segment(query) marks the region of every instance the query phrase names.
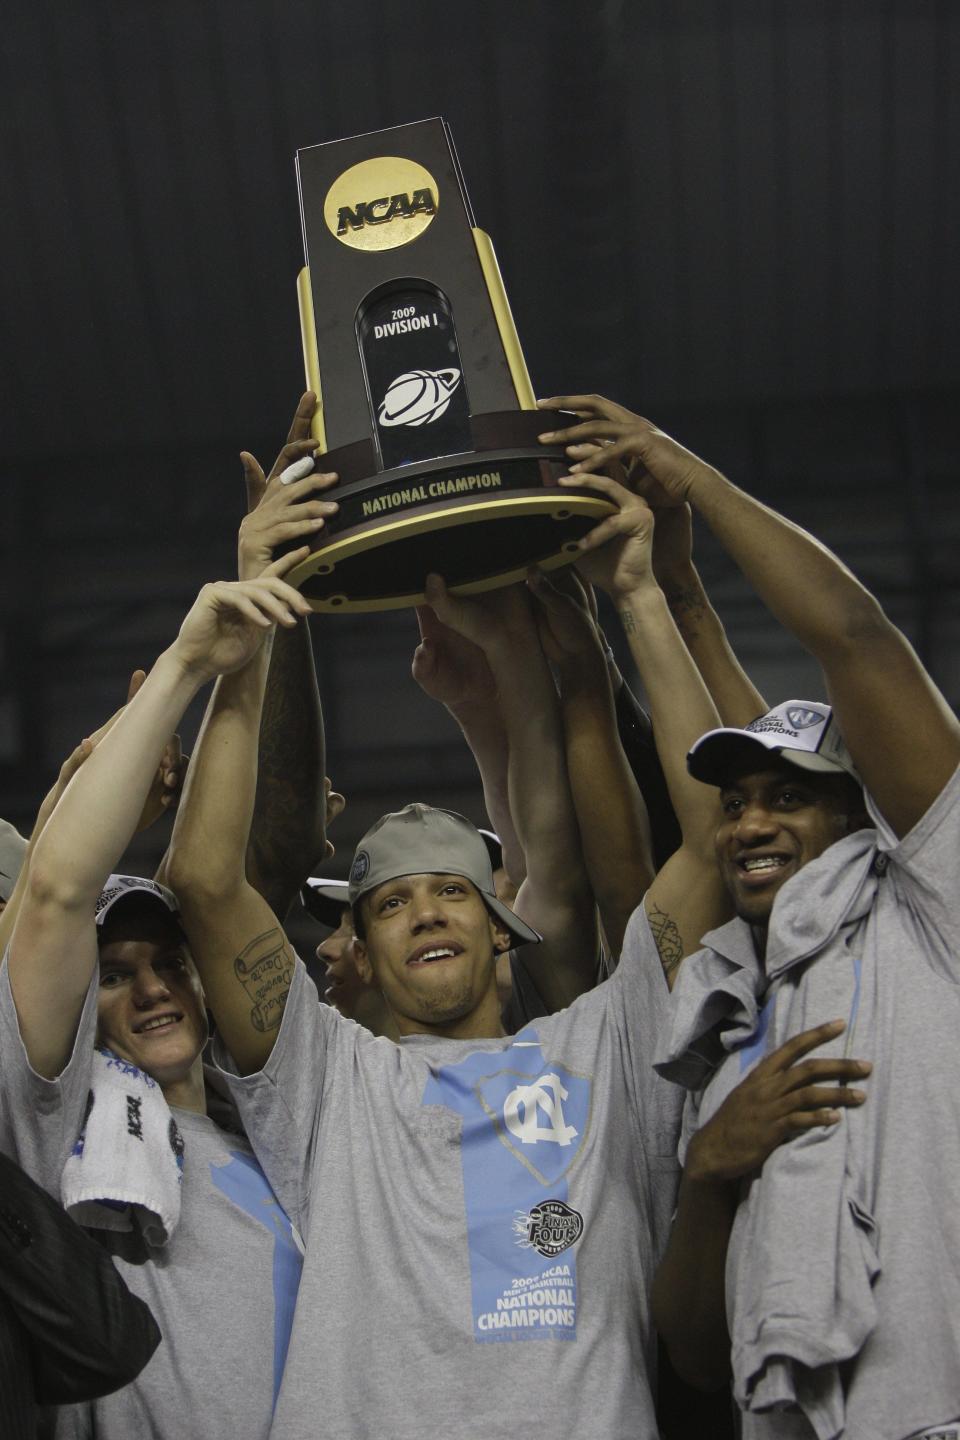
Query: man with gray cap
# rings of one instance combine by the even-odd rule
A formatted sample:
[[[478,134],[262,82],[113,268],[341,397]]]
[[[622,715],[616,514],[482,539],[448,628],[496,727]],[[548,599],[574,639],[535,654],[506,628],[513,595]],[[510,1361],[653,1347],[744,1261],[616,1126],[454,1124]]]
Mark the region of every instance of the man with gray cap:
[[[731,1365],[746,1438],[902,1440],[957,1434],[960,1424],[960,1215],[951,1195],[960,1166],[958,1007],[960,939],[960,726],[907,641],[843,564],[806,532],[756,501],[642,418],[595,396],[551,402],[580,411],[584,421],[559,437],[575,447],[577,480],[606,493],[612,482],[589,473],[616,460],[635,465],[642,488],[656,482],[671,504],[688,503],[699,513],[770,609],[820,663],[832,702],[788,701],[744,728],[709,732],[690,750],[690,773],[720,790],[717,861],[738,918],[704,936],[703,949],[686,960],[676,991],[672,1028],[656,1068],[690,1090],[685,1121],[685,1170],[673,1234],[655,1289],[656,1318],[680,1373],[707,1386],[723,1382]]]
[[[656,723],[671,743],[667,766],[685,842],[656,878],[631,925],[613,978],[510,1037],[502,1032],[495,959],[512,945],[537,938],[496,896],[489,857],[478,831],[461,816],[416,804],[384,817],[361,839],[349,874],[358,966],[381,987],[400,1041],[375,1036],[323,1005],[266,903],[248,882],[243,861],[256,783],[256,747],[265,668],[255,663],[219,682],[194,755],[171,846],[170,873],[218,1030],[214,1051],[265,1171],[307,1245],[296,1314],[272,1439],[413,1440],[427,1434],[458,1440],[504,1440],[519,1433],[653,1440],[657,1433],[652,1391],[655,1343],[648,1294],[675,1200],[680,1091],[657,1077],[650,1062],[667,1018],[668,982],[722,899],[709,859],[713,806],[682,765],[687,747],[717,717],[652,576],[650,511],[624,491],[625,517],[611,546],[612,564],[632,593],[633,638],[642,663],[662,676]],[[521,675],[510,705],[535,724]],[[487,643],[509,647],[517,637],[501,628]]]

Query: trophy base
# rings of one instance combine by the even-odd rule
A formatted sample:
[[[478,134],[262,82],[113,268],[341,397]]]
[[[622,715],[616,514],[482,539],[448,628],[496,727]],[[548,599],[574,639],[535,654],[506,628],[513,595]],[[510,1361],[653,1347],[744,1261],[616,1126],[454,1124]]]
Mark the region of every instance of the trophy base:
[[[579,539],[617,507],[596,492],[558,486],[558,478],[568,473],[569,463],[563,450],[530,443],[538,431],[556,421],[550,413],[522,411],[472,417],[475,451],[414,463],[372,476],[372,447],[348,446],[318,457],[318,464],[340,474],[340,485],[331,493],[341,508],[319,537],[312,552],[284,578],[304,595],[315,611],[362,612],[408,607],[423,603],[426,575],[440,574],[454,593],[474,594],[521,580],[532,563],[547,571],[576,560]]]

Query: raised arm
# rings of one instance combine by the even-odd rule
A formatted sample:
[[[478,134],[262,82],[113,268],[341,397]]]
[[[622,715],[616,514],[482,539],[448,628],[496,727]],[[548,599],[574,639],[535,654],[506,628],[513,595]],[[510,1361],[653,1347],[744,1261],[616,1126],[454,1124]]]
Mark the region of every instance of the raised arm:
[[[595,983],[597,947],[593,901],[584,866],[566,769],[563,734],[555,688],[538,637],[528,597],[522,586],[490,592],[480,601],[451,596],[437,575],[427,578],[427,600],[443,622],[481,647],[491,668],[507,736],[509,808],[526,862],[526,875],[514,906],[518,914],[543,935],[545,942],[525,954],[525,965],[543,1000],[552,1011],[564,1007]]]
[[[698,947],[702,934],[728,916],[729,909],[714,859],[713,841],[718,819],[716,795],[687,774],[686,753],[698,736],[719,723],[715,708],[680,636],[652,571],[653,513],[644,500],[614,480],[593,474],[577,478],[615,503],[619,509],[582,538],[580,568],[587,578],[607,591],[615,605],[650,704],[658,752],[683,838],[682,845],[659,871],[643,901],[668,982],[672,985],[682,959]]]
[[[960,726],[904,636],[886,617],[878,602],[831,552],[807,532],[754,499],[642,417],[633,417],[627,435],[616,432],[616,422],[603,419],[597,397],[575,397],[572,403],[589,417],[564,435],[572,441],[610,437],[607,457],[636,459],[676,502],[686,501],[698,511],[774,615],[821,664],[841,731],[865,784],[896,834],[904,835],[928,809],[960,761]],[[592,454],[575,466],[581,473],[596,469],[600,461]]]
[[[95,901],[135,830],[157,772],[157,758],[189,702],[208,678],[245,661],[275,620],[286,622],[297,594],[272,577],[251,586],[220,583],[205,586],[171,646],[159,658],[141,688],[81,764],[64,791],[37,841],[10,947],[10,981],[26,1050],[33,1068],[50,1079],[59,1073],[67,1060],[96,958]]]
[[[510,811],[508,780],[509,754],[507,734],[497,695],[496,685],[483,651],[470,640],[444,624],[428,605],[416,609],[421,638],[413,657],[412,674],[426,695],[444,705],[459,727],[474,756],[479,771],[488,818],[501,841],[504,868],[512,884],[519,889],[527,869]]]
[[[322,711],[309,627],[305,619],[292,628],[275,632],[267,679],[260,729],[258,783],[246,860],[248,879],[282,920],[306,879],[325,855],[326,817],[325,794],[325,749]],[[279,476],[304,459],[312,458],[317,443],[310,438],[310,427],[317,397],[309,391],[301,397],[285,443],[267,477],[254,457],[246,451],[241,454],[249,512],[241,531],[240,578],[259,575],[271,561],[276,545],[305,537],[330,513],[329,501],[302,484],[292,504],[288,486],[279,486]]]
[[[532,571],[529,584],[538,603],[538,621],[543,648],[557,675],[565,740],[567,767],[587,872],[611,954],[618,957],[629,918],[654,879],[650,831],[646,807],[620,740],[611,677],[601,638],[594,623],[583,585],[572,571],[562,572],[550,580],[540,571]]]
[[[265,646],[246,667],[225,676],[215,687],[201,729],[171,841],[168,876],[180,903],[191,949],[220,1033],[242,1074],[260,1070],[270,1054],[280,1023],[293,970],[293,956],[275,912],[247,877],[247,849],[257,787],[257,753],[269,655]],[[270,526],[241,526],[240,557],[241,573],[252,571],[268,557],[279,538],[294,538],[321,527],[334,502],[319,501],[313,492],[329,489],[337,477],[312,475],[295,480],[278,473],[268,484],[263,504],[269,506]],[[309,612],[309,604],[298,594],[290,610],[302,620]],[[289,567],[308,552],[300,549],[268,567]]]

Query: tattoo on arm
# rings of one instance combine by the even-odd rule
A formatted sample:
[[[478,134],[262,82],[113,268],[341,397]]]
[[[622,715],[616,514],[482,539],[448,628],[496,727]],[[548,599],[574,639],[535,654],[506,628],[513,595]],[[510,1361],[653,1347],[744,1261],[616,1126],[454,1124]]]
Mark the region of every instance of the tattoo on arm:
[[[683,941],[677,924],[668,914],[653,904],[648,914],[648,920],[660,957],[666,978],[670,981],[675,975],[684,957]]]
[[[293,963],[283,932],[279,927],[274,927],[251,941],[234,960],[234,973],[253,1003],[250,1013],[250,1022],[253,1028],[261,1033],[277,1029],[281,1022],[288,992],[292,981]]]
[[[629,608],[623,608],[619,613],[624,632],[628,636],[633,635],[636,631],[637,627],[635,618]]]
[[[667,603],[681,636],[696,636],[706,613],[706,601],[703,591],[698,587],[689,587],[669,591],[666,595]]]

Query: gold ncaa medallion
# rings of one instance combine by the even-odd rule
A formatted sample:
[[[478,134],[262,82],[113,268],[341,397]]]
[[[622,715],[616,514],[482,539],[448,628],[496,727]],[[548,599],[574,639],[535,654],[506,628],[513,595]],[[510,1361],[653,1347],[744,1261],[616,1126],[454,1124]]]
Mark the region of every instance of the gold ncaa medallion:
[[[361,161],[342,173],[331,185],[324,202],[324,219],[332,235],[344,244],[353,248],[375,251],[391,249],[410,243],[427,229],[437,212],[439,200],[436,182],[428,170],[416,162],[402,157],[384,156]]]

